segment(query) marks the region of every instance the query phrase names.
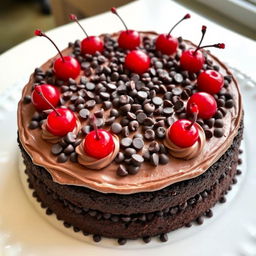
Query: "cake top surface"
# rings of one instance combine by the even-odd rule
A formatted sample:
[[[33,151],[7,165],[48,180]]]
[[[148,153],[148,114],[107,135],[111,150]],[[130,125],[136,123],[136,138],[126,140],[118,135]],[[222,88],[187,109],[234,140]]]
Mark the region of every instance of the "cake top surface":
[[[178,119],[189,118],[186,109],[187,103],[191,96],[198,92],[197,80],[198,74],[182,70],[179,63],[181,54],[184,50],[195,46],[191,42],[179,39],[179,49],[175,54],[168,56],[156,51],[154,45],[157,34],[153,32],[139,32],[142,39],[140,48],[150,56],[151,65],[148,71],[140,75],[134,73],[124,68],[124,59],[128,51],[118,47],[117,41],[118,33],[110,35],[100,35],[105,45],[105,49],[102,53],[82,55],[80,51],[80,42],[76,42],[62,52],[63,56],[74,55],[81,64],[82,70],[76,80],[70,79],[65,82],[57,79],[52,71],[53,64],[57,56],[48,61],[30,77],[28,84],[24,87],[18,109],[18,118],[19,138],[25,150],[31,157],[34,163],[45,168],[51,175],[54,181],[61,184],[84,186],[105,193],[130,194],[140,192],[155,191],[177,182],[193,178],[205,172],[213,163],[217,161],[230,146],[238,131],[242,113],[242,104],[238,84],[226,66],[215,57],[208,52],[202,51],[205,56],[204,70],[216,70],[224,76],[224,86],[219,93],[214,95],[217,105],[217,111],[213,117],[206,119],[199,118],[196,125],[199,132],[198,144],[181,149],[174,146],[176,154],[170,154],[170,142],[167,138],[170,126]],[[36,85],[48,83],[55,86],[61,91],[61,100],[59,105],[67,107],[72,110],[77,118],[76,127],[72,132],[65,136],[52,136],[46,126],[46,121],[49,111],[37,111],[32,103],[26,102]],[[96,126],[113,134],[114,151],[98,160],[84,154],[84,138],[93,129],[92,120],[88,117],[94,112]]]

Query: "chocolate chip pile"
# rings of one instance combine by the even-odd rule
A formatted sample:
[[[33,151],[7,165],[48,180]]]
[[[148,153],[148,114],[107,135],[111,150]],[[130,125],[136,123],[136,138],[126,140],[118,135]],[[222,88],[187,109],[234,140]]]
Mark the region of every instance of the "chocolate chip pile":
[[[152,37],[144,35],[141,49],[147,52],[151,59],[151,68],[145,73],[141,75],[135,74],[124,68],[124,62],[127,51],[119,48],[116,39],[108,35],[103,35],[105,46],[105,50],[92,56],[88,54],[82,56],[80,50],[80,42],[70,43],[69,47],[72,51],[72,56],[76,57],[80,63],[84,73],[78,81],[71,79],[65,82],[56,79],[51,68],[45,72],[38,68],[34,72],[34,85],[48,83],[59,87],[62,94],[61,99],[61,105],[66,106],[77,114],[83,125],[77,136],[70,133],[52,147],[52,153],[57,156],[57,161],[63,163],[69,159],[74,162],[78,161],[74,148],[79,145],[84,137],[93,129],[89,116],[94,113],[96,117],[96,126],[105,128],[120,137],[120,150],[115,159],[117,166],[117,175],[121,177],[138,173],[141,165],[146,162],[154,166],[169,163],[168,149],[162,143],[166,135],[166,131],[175,120],[183,118],[191,118],[186,112],[186,102],[190,96],[198,91],[196,81],[198,74],[181,70],[179,63],[181,53],[187,46],[181,37],[179,39],[179,50],[175,56],[164,55],[155,50],[154,41]],[[207,120],[198,119],[197,123],[202,126],[208,140],[213,137],[221,138],[224,134],[223,127],[223,120],[228,110],[234,106],[233,98],[227,89],[233,78],[229,75],[224,75],[225,82],[224,86],[219,93],[214,96],[218,105],[218,110],[214,117]],[[42,113],[35,113],[29,125],[30,130],[40,127],[47,116],[47,110]],[[220,67],[214,64],[204,51],[206,61],[202,69],[213,69],[219,71]],[[24,103],[30,103],[30,99],[28,95],[24,99]]]

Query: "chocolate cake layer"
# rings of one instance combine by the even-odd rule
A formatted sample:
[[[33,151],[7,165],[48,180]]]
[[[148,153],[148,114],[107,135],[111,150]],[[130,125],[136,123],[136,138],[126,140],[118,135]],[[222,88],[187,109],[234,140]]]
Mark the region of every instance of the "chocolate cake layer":
[[[153,236],[176,229],[194,220],[203,214],[213,206],[222,197],[224,192],[228,189],[236,172],[239,150],[239,146],[242,139],[243,129],[242,123],[238,134],[235,138],[231,146],[222,157],[203,174],[193,179],[176,183],[158,191],[132,194],[128,195],[108,194],[101,193],[82,187],[62,185],[53,182],[49,174],[44,168],[34,165],[28,155],[20,145],[30,182],[41,201],[61,219],[84,232],[117,238],[128,238],[132,239],[147,236]]]

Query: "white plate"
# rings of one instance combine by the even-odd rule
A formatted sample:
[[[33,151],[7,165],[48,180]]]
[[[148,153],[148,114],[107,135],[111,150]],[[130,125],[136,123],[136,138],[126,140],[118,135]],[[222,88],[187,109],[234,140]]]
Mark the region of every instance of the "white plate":
[[[16,141],[16,105],[20,95],[20,90],[25,85],[25,79],[14,85],[0,96],[0,181],[0,255],[34,255],[39,256],[78,255],[102,255],[106,256],[135,255],[142,253],[149,256],[158,254],[167,255],[192,256],[197,255],[216,255],[225,256],[238,255],[251,256],[256,255],[256,204],[255,200],[256,190],[256,172],[254,172],[256,150],[254,144],[256,140],[255,128],[256,124],[256,84],[238,71],[234,70],[240,82],[244,101],[245,117],[245,140],[244,145],[245,151],[243,155],[244,163],[241,167],[243,174],[238,179],[238,183],[227,196],[228,202],[222,205],[217,205],[213,208],[214,218],[206,219],[204,224],[200,226],[194,226],[189,229],[183,228],[169,234],[169,242],[161,243],[155,238],[149,245],[139,241],[129,241],[125,246],[119,247],[114,239],[104,239],[99,243],[93,243],[91,237],[84,237],[79,233],[75,233],[70,230],[63,228],[61,222],[56,221],[54,216],[47,217],[31,197],[28,189],[24,190],[18,174],[18,149]]]

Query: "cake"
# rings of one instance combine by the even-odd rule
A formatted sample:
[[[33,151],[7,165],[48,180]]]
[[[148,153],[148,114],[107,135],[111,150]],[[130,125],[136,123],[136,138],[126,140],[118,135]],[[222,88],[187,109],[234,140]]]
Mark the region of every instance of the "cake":
[[[149,31],[137,33],[140,40],[130,49],[126,46],[122,47],[121,33],[105,34],[86,40],[97,41],[97,51],[88,53],[83,50],[84,43],[77,40],[60,53],[64,56],[70,56],[76,60],[75,69],[59,74],[56,62],[61,61],[66,62],[57,55],[35,70],[23,90],[21,99],[18,106],[18,141],[24,161],[30,187],[47,214],[56,214],[57,219],[62,221],[67,228],[72,226],[75,232],[81,231],[84,235],[91,234],[97,243],[101,237],[118,238],[119,244],[123,244],[129,239],[143,238],[144,242],[149,242],[151,236],[160,236],[161,241],[167,241],[166,233],[184,226],[189,226],[192,221],[202,222],[202,216],[212,217],[211,208],[219,201],[224,201],[224,195],[235,181],[239,156],[239,148],[243,133],[243,112],[239,85],[228,67],[209,52],[180,37],[176,39],[177,47],[167,54],[163,46],[161,51],[161,41],[156,47],[159,34]],[[188,49],[196,49],[203,60],[201,67],[197,70],[198,63],[192,65],[191,70],[183,59]],[[142,53],[142,62],[129,53]],[[45,35],[41,31],[37,31],[37,35]],[[204,36],[206,27],[201,29]],[[127,44],[127,38],[123,41]]]

